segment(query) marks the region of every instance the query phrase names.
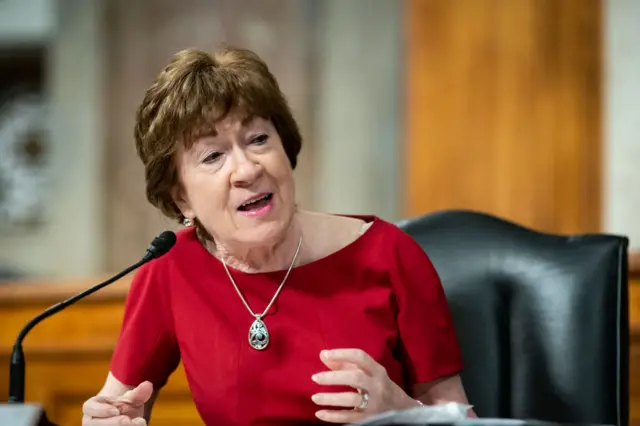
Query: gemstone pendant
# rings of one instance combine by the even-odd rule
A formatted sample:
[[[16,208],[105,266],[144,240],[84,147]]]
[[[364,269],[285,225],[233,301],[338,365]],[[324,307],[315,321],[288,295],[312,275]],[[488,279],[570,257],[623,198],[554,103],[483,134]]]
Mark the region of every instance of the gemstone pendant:
[[[268,346],[270,339],[269,333],[265,323],[264,323],[260,317],[256,317],[256,318],[250,327],[248,337],[249,343],[254,349],[259,350],[263,350]]]

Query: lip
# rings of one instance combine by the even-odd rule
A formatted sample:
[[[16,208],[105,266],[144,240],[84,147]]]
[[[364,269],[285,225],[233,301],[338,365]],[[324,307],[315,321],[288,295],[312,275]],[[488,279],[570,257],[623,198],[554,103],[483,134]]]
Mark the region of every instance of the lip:
[[[256,195],[246,199],[238,205],[238,208],[242,205],[246,203],[260,198],[270,193],[268,192],[263,192]]]
[[[257,217],[264,216],[271,212],[274,206],[274,198],[272,197],[266,205],[258,209],[254,210],[247,211],[237,210],[238,214],[248,217]],[[255,199],[260,196],[256,196],[258,197],[253,197],[247,200],[247,201]],[[263,193],[263,195],[267,193]]]

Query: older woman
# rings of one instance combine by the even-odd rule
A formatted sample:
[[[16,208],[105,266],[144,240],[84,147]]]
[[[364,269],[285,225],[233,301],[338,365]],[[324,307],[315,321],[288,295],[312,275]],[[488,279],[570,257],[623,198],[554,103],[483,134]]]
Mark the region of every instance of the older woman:
[[[136,149],[146,169],[147,197],[154,206],[186,226],[171,252],[141,268],[132,282],[121,332],[104,388],[84,405],[83,425],[145,425],[157,394],[182,359],[197,410],[207,425],[295,425],[354,422],[385,411],[452,401],[467,403],[459,375],[462,359],[439,278],[424,251],[397,227],[376,217],[322,214],[297,209],[293,174],[302,136],[273,75],[255,53],[231,48],[212,55],[192,49],[178,53],[149,88],[138,111],[135,132]]]

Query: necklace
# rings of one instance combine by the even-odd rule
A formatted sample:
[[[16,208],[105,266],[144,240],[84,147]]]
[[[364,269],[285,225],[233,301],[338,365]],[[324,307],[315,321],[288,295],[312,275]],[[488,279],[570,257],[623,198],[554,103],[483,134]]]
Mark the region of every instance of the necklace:
[[[224,259],[221,259],[225,270],[229,278],[241,300],[249,312],[255,319],[249,329],[248,338],[250,346],[257,350],[264,350],[268,345],[270,341],[270,336],[263,318],[267,313],[279,295],[297,259],[302,243],[302,237],[301,237],[291,263],[279,287],[264,311],[260,314],[253,313],[253,311],[239,289],[228,268]]]

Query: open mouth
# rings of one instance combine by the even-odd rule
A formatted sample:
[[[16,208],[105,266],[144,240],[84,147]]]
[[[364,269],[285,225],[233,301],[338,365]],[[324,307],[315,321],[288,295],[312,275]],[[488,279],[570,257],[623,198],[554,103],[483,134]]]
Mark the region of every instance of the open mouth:
[[[271,202],[273,195],[272,193],[267,193],[257,197],[249,200],[238,207],[239,211],[247,212],[251,211],[258,210],[266,206]]]

